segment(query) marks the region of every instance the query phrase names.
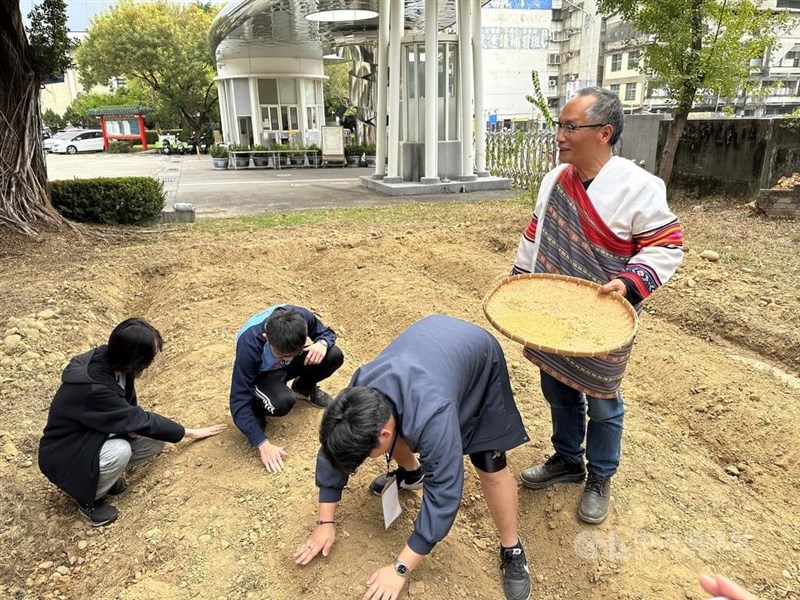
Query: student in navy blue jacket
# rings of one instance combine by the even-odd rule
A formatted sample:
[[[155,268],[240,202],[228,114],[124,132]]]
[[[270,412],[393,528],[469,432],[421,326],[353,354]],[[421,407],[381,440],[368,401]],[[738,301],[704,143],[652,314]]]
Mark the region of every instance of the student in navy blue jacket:
[[[105,497],[122,493],[127,485],[121,477],[125,469],[145,462],[161,452],[165,442],[175,443],[185,439],[201,439],[218,434],[227,426],[221,424],[193,430],[156,413],[146,411],[138,405],[134,381],[153,361],[162,348],[162,338],[158,331],[146,321],[134,318],[121,322],[111,333],[108,343],[71,359],[62,376],[62,383],[51,404],[47,423],[40,442],[38,459],[40,469],[47,478],[78,502],[78,513],[96,527],[115,521],[118,515],[117,509],[105,502]]]
[[[505,451],[529,441],[511,391],[504,355],[496,339],[478,326],[439,314],[420,320],[395,339],[374,360],[355,371],[350,386],[338,394],[324,414],[320,429],[321,447],[317,457],[316,482],[320,490],[317,525],[307,542],[295,551],[296,563],[306,566],[320,551],[326,557],[335,539],[335,510],[350,475],[367,457],[395,459],[400,469],[389,474],[399,477],[393,481],[401,487],[408,474],[421,469],[423,484],[423,499],[413,532],[394,563],[376,571],[367,582],[368,590],[363,599],[396,600],[408,575],[450,530],[461,502],[464,477],[463,456],[468,454],[479,476],[484,494],[500,535],[500,552],[506,599],[525,600],[530,596],[530,576],[522,543],[517,534],[517,485],[506,464]]]
[[[343,354],[335,344],[336,334],[307,309],[289,304],[270,306],[247,320],[236,336],[236,355],[233,370],[230,394],[230,408],[234,422],[252,445],[258,449],[261,460],[268,471],[274,473],[281,472],[286,454],[283,447],[271,444],[265,432],[266,417],[284,417],[294,406],[298,397],[308,400],[315,407],[326,408],[332,398],[317,386],[319,382],[331,376],[343,363]],[[290,389],[285,383],[289,380],[294,380]],[[312,343],[306,347],[306,342],[310,337]]]

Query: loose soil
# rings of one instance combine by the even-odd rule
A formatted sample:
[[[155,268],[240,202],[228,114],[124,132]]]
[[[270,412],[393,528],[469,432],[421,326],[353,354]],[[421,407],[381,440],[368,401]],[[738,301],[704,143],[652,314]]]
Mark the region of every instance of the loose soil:
[[[148,466],[128,473],[129,490],[115,501],[121,518],[109,527],[94,530],[77,517],[73,502],[54,488],[36,469],[37,445],[60,373],[69,357],[104,341],[115,323],[134,314],[150,319],[164,335],[165,350],[137,385],[141,405],[193,426],[229,421],[228,398],[234,334],[248,317],[269,304],[287,301],[311,307],[338,332],[347,363],[324,386],[332,393],[347,384],[350,374],[414,321],[429,313],[448,313],[491,329],[480,311],[482,296],[508,271],[530,208],[519,202],[377,209],[349,215],[333,211],[265,229],[254,221],[221,221],[147,232],[128,230],[113,237],[44,234],[38,243],[0,233],[0,412],[0,598],[237,599],[360,598],[370,573],[391,561],[407,537],[420,502],[420,491],[403,495],[404,515],[388,530],[383,530],[380,503],[366,488],[384,463],[370,460],[354,476],[339,508],[338,540],[330,556],[300,569],[290,556],[311,530],[317,504],[313,473],[320,411],[301,404],[287,417],[268,424],[273,440],[284,445],[290,454],[283,473],[270,476],[235,426],[209,441],[172,445]],[[624,387],[627,410],[621,469],[615,478],[611,515],[600,527],[581,524],[575,515],[581,487],[572,483],[541,491],[520,490],[520,527],[534,575],[534,598],[704,599],[696,581],[698,572],[724,573],[765,598],[800,598],[800,379],[800,312],[798,306],[800,223],[762,221],[740,206],[674,204],[685,225],[688,253],[679,273],[647,302]],[[402,598],[502,598],[496,535],[473,470],[467,464],[464,500],[452,531],[412,577]],[[532,441],[508,454],[515,473],[549,454],[550,415],[539,388],[538,371],[522,357],[518,343],[502,338],[518,404]],[[703,250],[715,250],[721,258],[713,262],[699,258]]]

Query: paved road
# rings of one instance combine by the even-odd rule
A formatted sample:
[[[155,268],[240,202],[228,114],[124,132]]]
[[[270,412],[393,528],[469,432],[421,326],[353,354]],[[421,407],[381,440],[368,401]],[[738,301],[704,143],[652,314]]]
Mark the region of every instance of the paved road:
[[[47,155],[49,180],[120,176],[152,176],[162,180],[167,194],[167,209],[175,202],[188,202],[194,205],[197,218],[240,216],[316,208],[361,207],[416,202],[478,201],[483,200],[505,199],[518,193],[516,190],[508,191],[474,192],[467,194],[441,194],[430,196],[396,197],[386,196],[360,186],[357,177],[371,173],[371,169],[334,167],[274,170],[270,169],[254,169],[215,171],[208,156],[168,156],[147,152],[130,154],[115,154],[97,153],[73,155]]]

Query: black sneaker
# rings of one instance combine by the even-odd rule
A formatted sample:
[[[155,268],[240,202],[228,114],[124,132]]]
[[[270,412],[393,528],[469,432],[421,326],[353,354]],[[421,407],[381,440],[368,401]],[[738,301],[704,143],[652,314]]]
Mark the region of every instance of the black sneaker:
[[[567,482],[580,482],[584,480],[586,476],[586,469],[583,459],[578,463],[570,463],[559,454],[555,454],[548,458],[544,464],[539,465],[523,470],[520,476],[523,486],[533,489],[539,489],[544,488],[556,483]]]
[[[422,488],[424,476],[420,467],[413,471],[408,471],[398,465],[398,468],[383,474],[374,479],[369,486],[373,494],[380,496],[384,490],[388,478],[393,475],[397,476],[396,480],[400,490],[417,490]]]
[[[503,587],[506,600],[529,600],[531,593],[531,587],[530,572],[522,543],[520,542],[518,546],[511,548],[501,548],[501,569],[503,573]]]
[[[303,391],[297,388],[295,383],[293,383],[291,388],[295,395],[299,398],[307,400],[312,405],[318,408],[323,409],[327,408],[332,401],[332,397],[327,393],[322,390],[317,385],[309,392]]]
[[[123,493],[126,489],[126,484],[125,479],[119,478],[106,493],[106,495],[113,496],[117,496]]]
[[[79,514],[93,526],[98,527],[106,525],[116,520],[118,516],[118,512],[115,507],[105,504],[102,499],[95,501],[94,506],[87,506],[79,505],[78,510]]]
[[[585,522],[592,524],[598,524],[603,522],[606,518],[608,514],[611,491],[611,477],[601,477],[589,471],[584,491],[582,495],[578,514],[580,519]]]

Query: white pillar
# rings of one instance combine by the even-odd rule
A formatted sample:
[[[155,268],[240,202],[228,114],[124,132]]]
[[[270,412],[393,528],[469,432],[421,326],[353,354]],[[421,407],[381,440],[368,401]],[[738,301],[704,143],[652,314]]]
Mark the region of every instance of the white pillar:
[[[473,174],[473,157],[472,120],[474,93],[474,77],[472,55],[471,3],[463,2],[459,4],[458,19],[458,28],[461,86],[460,90],[462,111],[461,117],[461,137],[462,163],[460,181],[473,181],[478,178]]]
[[[387,102],[389,69],[388,68],[390,0],[380,0],[379,9],[378,71],[377,76],[376,144],[376,165],[373,179],[383,179],[386,171],[387,145]]]
[[[217,79],[218,93],[218,99],[220,114],[220,122],[223,139],[226,143],[229,138],[229,110],[231,110],[227,101],[227,81],[225,80]]]
[[[425,125],[425,167],[424,176],[419,181],[424,184],[432,184],[439,183],[438,170],[438,54],[438,0],[425,0]]]
[[[401,43],[404,27],[404,2],[398,0],[390,1],[391,11],[389,54],[389,62],[392,66],[389,75],[389,88],[388,111],[391,116],[389,123],[388,148],[388,173],[383,181],[387,183],[399,183],[403,181],[399,171],[400,97]]]
[[[251,119],[252,139],[249,144],[251,145],[261,144],[261,134],[262,130],[259,100],[257,78],[255,77],[250,77],[248,81],[249,83],[249,89],[251,109]]]
[[[484,113],[484,92],[482,46],[482,33],[481,0],[472,0],[472,43],[474,67],[474,103],[475,125],[475,169],[477,177],[485,177],[489,175],[486,169],[486,119]]]

